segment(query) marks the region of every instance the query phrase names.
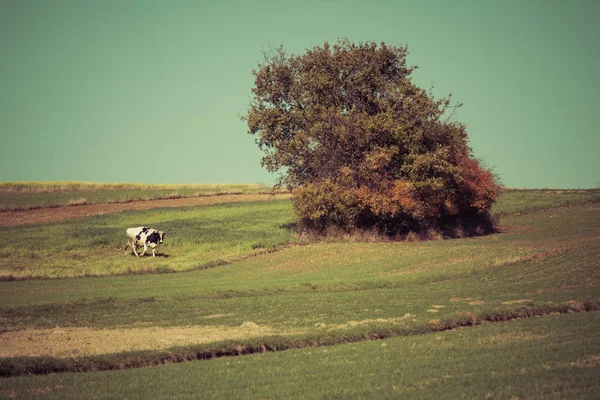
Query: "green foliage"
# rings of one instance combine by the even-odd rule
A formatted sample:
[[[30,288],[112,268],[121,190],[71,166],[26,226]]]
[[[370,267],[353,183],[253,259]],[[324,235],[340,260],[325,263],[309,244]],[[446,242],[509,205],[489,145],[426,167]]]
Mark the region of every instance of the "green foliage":
[[[467,143],[467,134],[464,125],[442,118],[452,106],[449,98],[438,100],[412,83],[410,76],[415,67],[406,67],[407,48],[367,43],[357,45],[342,39],[332,46],[327,43],[300,56],[288,56],[282,47],[265,56],[265,63],[255,71],[254,98],[246,117],[250,134],[257,135],[257,144],[266,153],[261,163],[271,172],[283,171],[279,181],[295,192],[294,204],[301,223],[311,230],[323,231],[332,226],[347,230],[374,227],[392,234],[436,226],[441,228],[450,221],[471,221],[478,215],[487,214],[499,193],[494,176],[473,157]]]
[[[294,202],[296,212],[303,218],[303,222],[306,227],[314,229],[321,230],[330,225],[345,227],[354,225],[357,217],[357,203],[355,198],[341,186],[337,184],[329,179],[325,179],[317,184],[309,183],[305,186],[296,190]]]

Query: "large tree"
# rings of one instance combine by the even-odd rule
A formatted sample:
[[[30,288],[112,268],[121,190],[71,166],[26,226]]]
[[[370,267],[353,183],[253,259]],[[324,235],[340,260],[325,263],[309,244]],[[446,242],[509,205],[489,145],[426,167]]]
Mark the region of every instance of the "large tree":
[[[341,40],[332,46],[326,43],[301,55],[287,55],[282,46],[265,54],[265,61],[254,71],[255,85],[252,90],[254,97],[246,116],[250,134],[256,135],[256,142],[265,153],[262,162],[269,172],[280,172],[280,182],[294,192],[294,208],[303,227],[319,231],[334,227],[345,230],[376,228],[391,234],[434,228],[446,232],[448,226],[480,232],[491,230],[489,211],[499,192],[494,176],[475,159],[468,144],[465,126],[450,119],[450,97],[437,100],[428,92],[414,85],[410,76],[415,67],[406,66],[407,48],[373,43],[355,44],[347,40]]]

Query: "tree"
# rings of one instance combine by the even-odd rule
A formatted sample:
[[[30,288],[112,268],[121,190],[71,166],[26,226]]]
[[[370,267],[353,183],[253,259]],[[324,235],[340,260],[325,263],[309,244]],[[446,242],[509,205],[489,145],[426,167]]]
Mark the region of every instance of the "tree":
[[[449,111],[459,107],[451,105],[450,97],[437,100],[431,94],[413,84],[410,76],[415,67],[406,66],[407,48],[369,42],[357,44],[340,39],[333,47],[326,42],[300,56],[287,55],[282,46],[265,54],[265,61],[254,71],[255,85],[252,90],[254,97],[246,116],[250,135],[256,135],[256,143],[265,153],[261,163],[268,171],[281,173],[279,183],[292,190],[294,207],[302,227],[322,232],[332,227],[345,230],[374,228],[393,235],[433,228],[448,234],[449,228],[472,232],[488,232],[494,228],[488,211],[500,192],[494,176],[474,158],[468,144],[465,126],[450,120]]]

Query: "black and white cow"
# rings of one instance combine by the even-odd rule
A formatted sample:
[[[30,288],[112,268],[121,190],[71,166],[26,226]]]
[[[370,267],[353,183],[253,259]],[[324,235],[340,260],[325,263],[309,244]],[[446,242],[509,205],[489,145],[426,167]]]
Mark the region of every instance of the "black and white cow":
[[[145,227],[138,227],[136,228],[131,228],[127,229],[128,242],[125,250],[127,255],[129,249],[132,249],[134,254],[137,256],[142,256],[147,252],[148,247],[152,248],[152,253],[153,257],[156,257],[155,253],[159,246],[163,241],[165,233],[157,230]],[[139,247],[144,247],[144,251],[139,255],[136,250]]]

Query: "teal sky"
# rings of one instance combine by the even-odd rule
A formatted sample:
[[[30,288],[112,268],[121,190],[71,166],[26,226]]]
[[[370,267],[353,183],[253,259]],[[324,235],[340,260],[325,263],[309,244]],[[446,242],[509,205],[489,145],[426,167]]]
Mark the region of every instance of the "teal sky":
[[[535,188],[583,188],[600,187],[600,0],[448,1],[234,1],[0,0],[0,181],[55,180],[156,183],[272,183],[275,178],[260,167],[261,153],[238,116],[245,113],[251,99],[252,71],[261,60],[261,49],[283,44],[288,52],[299,54],[312,47],[344,37],[356,42],[372,41],[409,46],[408,64],[419,66],[413,81],[427,89],[434,82],[437,97],[453,92],[455,100],[464,103],[455,118],[467,125],[473,151],[500,175],[505,186]]]

